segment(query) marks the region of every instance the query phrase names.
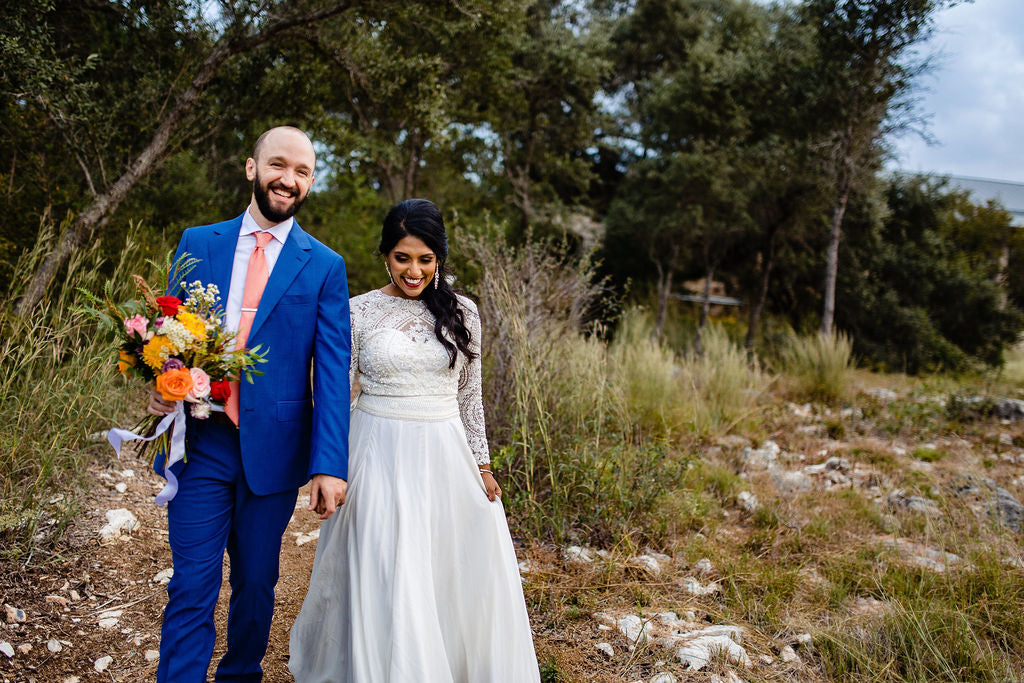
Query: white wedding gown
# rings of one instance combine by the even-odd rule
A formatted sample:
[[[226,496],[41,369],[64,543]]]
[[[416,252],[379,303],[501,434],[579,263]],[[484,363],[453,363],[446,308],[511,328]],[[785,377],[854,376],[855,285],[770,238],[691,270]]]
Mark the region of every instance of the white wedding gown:
[[[309,590],[291,634],[289,668],[299,683],[512,683],[540,681],[516,559],[502,505],[487,499],[477,464],[489,461],[481,399],[480,360],[468,362],[460,352],[455,369],[449,369],[449,355],[434,335],[434,318],[422,302],[394,297],[377,290],[352,298],[352,374],[362,388],[351,414],[348,489],[345,505],[322,525]],[[480,322],[474,302],[459,296],[476,354],[480,348]]]

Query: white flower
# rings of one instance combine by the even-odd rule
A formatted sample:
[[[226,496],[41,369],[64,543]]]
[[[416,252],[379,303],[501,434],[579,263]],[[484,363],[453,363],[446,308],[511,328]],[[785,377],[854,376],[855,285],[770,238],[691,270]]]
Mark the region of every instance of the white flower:
[[[211,411],[210,403],[204,402],[199,402],[201,403],[196,403],[191,406],[191,414],[194,419],[206,419],[210,417]]]

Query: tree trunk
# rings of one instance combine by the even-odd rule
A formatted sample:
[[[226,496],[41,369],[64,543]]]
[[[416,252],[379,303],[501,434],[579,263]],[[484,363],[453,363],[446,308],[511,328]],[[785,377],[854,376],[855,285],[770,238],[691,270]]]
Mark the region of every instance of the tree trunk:
[[[667,315],[668,300],[671,292],[673,281],[673,268],[664,269],[659,261],[656,261],[658,272],[658,296],[659,306],[657,319],[655,329],[653,335],[656,342],[661,340]]]
[[[167,155],[171,135],[184,123],[194,106],[225,62],[231,57],[254,49],[280,33],[296,25],[317,22],[346,10],[350,3],[344,2],[307,15],[280,18],[270,22],[260,33],[240,38],[230,38],[227,31],[218,41],[185,91],[161,120],[149,143],[111,187],[95,197],[61,237],[56,249],[47,255],[31,278],[15,310],[17,315],[25,318],[42,298],[49,284],[76,248],[91,238],[96,230],[103,227],[136,183],[151,172]]]
[[[774,244],[777,230],[772,230],[767,241],[766,247],[762,255],[763,259],[760,285],[757,299],[750,309],[748,323],[748,330],[745,340],[745,347],[748,351],[752,350],[757,337],[760,319],[766,301],[770,277],[774,261]]]
[[[705,275],[705,282],[700,316],[694,344],[695,351],[699,355],[704,355],[703,335],[703,331],[706,326],[709,319],[710,309],[710,300],[711,285],[714,275],[714,268],[708,268]]]
[[[831,221],[829,242],[827,254],[826,275],[824,289],[824,306],[820,331],[824,335],[832,335],[835,310],[835,299],[838,269],[838,254],[842,231],[842,224],[851,189],[852,158],[847,152],[842,160],[842,164],[837,185],[837,195]]]

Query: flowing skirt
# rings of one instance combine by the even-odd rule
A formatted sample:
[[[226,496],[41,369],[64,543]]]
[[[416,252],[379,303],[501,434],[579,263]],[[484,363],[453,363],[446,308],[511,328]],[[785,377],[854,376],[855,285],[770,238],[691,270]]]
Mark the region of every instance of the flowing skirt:
[[[488,500],[456,409],[453,417],[435,398],[402,399],[432,402],[418,419],[384,417],[395,410],[366,411],[388,403],[362,397],[351,418],[349,480],[346,504],[322,525],[309,590],[290,637],[289,668],[299,683],[512,683],[540,681],[516,558],[502,505]]]

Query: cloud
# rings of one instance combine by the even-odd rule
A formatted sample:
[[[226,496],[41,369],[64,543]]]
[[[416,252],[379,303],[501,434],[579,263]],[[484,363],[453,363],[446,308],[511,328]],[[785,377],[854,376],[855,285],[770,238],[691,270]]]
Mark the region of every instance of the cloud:
[[[929,132],[939,144],[930,147],[916,135],[906,135],[894,140],[896,159],[889,165],[910,171],[920,171],[1024,181],[1024,30],[1024,4],[1019,0],[981,0],[976,3],[962,4],[937,15],[935,34],[924,48],[925,54],[935,55],[934,70],[923,77],[919,112],[930,117]]]

